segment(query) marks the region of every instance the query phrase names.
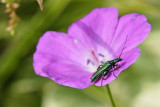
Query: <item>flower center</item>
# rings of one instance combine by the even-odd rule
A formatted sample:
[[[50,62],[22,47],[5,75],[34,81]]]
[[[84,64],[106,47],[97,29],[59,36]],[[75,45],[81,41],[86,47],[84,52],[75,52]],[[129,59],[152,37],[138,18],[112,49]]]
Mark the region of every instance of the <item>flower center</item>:
[[[95,52],[92,48],[91,51],[89,58],[87,60],[87,65],[89,69],[89,72],[95,72],[97,70],[98,66],[103,64],[107,61],[105,56],[101,53],[97,53],[99,54],[95,53]]]

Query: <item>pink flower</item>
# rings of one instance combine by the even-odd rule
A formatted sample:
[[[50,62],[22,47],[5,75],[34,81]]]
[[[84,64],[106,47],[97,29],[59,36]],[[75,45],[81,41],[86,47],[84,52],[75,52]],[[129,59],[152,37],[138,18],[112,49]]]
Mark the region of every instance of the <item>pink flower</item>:
[[[140,54],[140,49],[136,48],[135,47],[145,40],[151,29],[151,25],[147,21],[146,17],[137,13],[127,14],[118,19],[118,12],[116,8],[111,7],[109,8],[99,8],[95,9],[90,13],[83,18],[72,24],[69,28],[67,35],[66,33],[51,31],[47,31],[40,39],[35,53],[33,58],[34,62],[33,64],[36,74],[42,76],[47,77],[59,84],[71,87],[76,88],[82,89],[94,84],[100,87],[101,83],[101,80],[91,83],[90,79],[93,74],[97,70],[98,66],[110,60],[117,58],[120,54],[125,42],[127,36],[127,41],[125,45],[125,48],[121,56],[121,58],[124,60],[118,63],[120,65],[114,72],[117,77],[123,69],[127,68],[136,61]],[[113,72],[109,72],[103,81],[103,86],[109,83],[115,79]]]

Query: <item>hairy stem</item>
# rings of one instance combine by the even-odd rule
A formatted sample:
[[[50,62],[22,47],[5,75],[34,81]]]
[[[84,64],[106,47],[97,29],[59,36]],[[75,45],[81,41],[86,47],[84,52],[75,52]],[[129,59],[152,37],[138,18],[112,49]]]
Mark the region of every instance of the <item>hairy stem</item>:
[[[106,90],[107,90],[112,104],[112,107],[116,107],[115,103],[113,99],[109,85],[108,83],[106,86]]]

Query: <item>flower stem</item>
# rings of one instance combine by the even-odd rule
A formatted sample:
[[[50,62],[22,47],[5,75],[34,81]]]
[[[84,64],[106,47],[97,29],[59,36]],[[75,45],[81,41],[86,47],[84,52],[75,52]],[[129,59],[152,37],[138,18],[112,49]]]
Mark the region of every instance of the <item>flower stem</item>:
[[[115,103],[113,99],[109,85],[108,83],[106,86],[106,88],[107,90],[112,104],[112,107],[116,107]]]

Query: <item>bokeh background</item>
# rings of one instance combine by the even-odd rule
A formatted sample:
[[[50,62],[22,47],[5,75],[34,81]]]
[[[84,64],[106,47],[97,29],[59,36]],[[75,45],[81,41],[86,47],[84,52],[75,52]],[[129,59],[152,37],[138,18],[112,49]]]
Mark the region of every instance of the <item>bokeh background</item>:
[[[15,33],[6,31],[10,19],[9,15],[4,12],[6,10],[6,6],[4,3],[0,3],[0,107],[111,107],[110,99],[109,99],[108,94],[104,89],[100,87],[92,86],[83,90],[74,89],[69,87],[62,86],[58,84],[47,78],[43,77],[37,76],[34,72],[32,65],[33,60],[32,59],[38,40],[46,30],[51,30],[63,32],[66,32],[69,25],[89,13],[92,9],[100,7],[110,7],[112,6],[118,8],[120,16],[129,13],[137,12],[143,14],[148,18],[148,22],[151,24],[152,28],[151,32],[146,40],[142,44],[138,46],[141,50],[141,54],[138,60],[131,66],[120,74],[117,79],[110,83],[110,87],[117,107],[160,107],[160,38],[160,0],[44,0],[44,9],[45,10],[41,11],[38,4],[36,0],[13,0],[13,2],[17,2],[20,6],[16,11],[17,15],[20,19],[16,24]]]

